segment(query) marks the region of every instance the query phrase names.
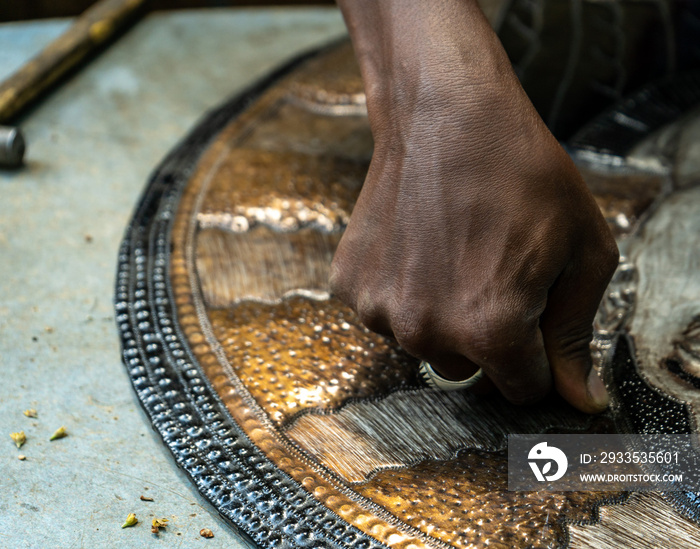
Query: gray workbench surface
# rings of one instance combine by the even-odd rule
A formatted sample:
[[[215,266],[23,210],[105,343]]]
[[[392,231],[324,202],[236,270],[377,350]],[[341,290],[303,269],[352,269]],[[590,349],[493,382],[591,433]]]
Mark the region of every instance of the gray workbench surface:
[[[133,208],[150,172],[202,114],[297,52],[344,33],[343,23],[335,8],[192,11],[149,15],[20,121],[29,144],[26,167],[18,172],[0,172],[0,373],[0,548],[243,547],[243,542],[198,493],[176,465],[141,410],[121,362],[112,304],[118,245]],[[69,20],[0,24],[0,79],[10,73],[66,28]],[[153,516],[169,518],[169,526],[158,538],[149,532]],[[23,429],[27,443],[18,452],[8,434]],[[142,522],[132,529],[119,528],[130,511]],[[50,443],[49,436],[63,424],[70,436]],[[38,419],[27,419],[22,412],[30,407],[38,410]],[[199,537],[201,527],[215,531],[213,540]],[[153,502],[140,501],[141,494],[154,498]]]

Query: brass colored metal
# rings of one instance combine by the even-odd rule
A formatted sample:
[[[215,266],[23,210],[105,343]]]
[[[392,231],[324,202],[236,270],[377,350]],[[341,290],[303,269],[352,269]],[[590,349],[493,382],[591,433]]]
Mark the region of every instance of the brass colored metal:
[[[252,148],[284,153],[299,153],[313,156],[328,157],[339,160],[348,160],[368,164],[371,159],[373,148],[373,140],[366,116],[355,115],[345,116],[332,116],[315,113],[294,103],[286,89],[278,91],[285,94],[285,99],[267,106],[265,115],[249,128],[250,135],[245,136],[245,148]]]
[[[302,69],[291,84],[291,102],[304,107],[313,112],[333,115],[366,114],[366,99],[359,69],[350,42],[345,43],[312,60]]]
[[[231,145],[241,143],[246,136],[256,137],[254,128],[258,120],[269,118],[287,93],[287,89],[283,84],[271,89],[221,133],[220,137],[203,156],[198,169],[183,193],[172,231],[172,247],[170,271],[172,288],[179,322],[193,353],[214,389],[225,404],[234,421],[244,430],[250,439],[277,467],[301,485],[310,494],[347,523],[391,547],[413,549],[431,546],[428,538],[386,513],[376,512],[376,508],[370,501],[360,497],[315,463],[311,456],[306,455],[275,431],[268,417],[247,390],[245,381],[230,373],[230,366],[221,352],[220,342],[215,339],[198,286],[195,270],[195,241],[198,228],[197,217],[201,193],[206,190],[212,174],[231,150]]]
[[[347,43],[316,57],[269,88],[225,126],[206,148],[182,189],[169,235],[171,299],[184,345],[197,366],[183,366],[185,378],[207,377],[206,391],[214,391],[228,415],[215,421],[219,433],[228,422],[237,427],[281,477],[292,480],[317,506],[367,540],[398,548],[559,547],[568,541],[568,521],[596,521],[599,505],[622,501],[624,494],[507,492],[505,484],[505,436],[508,432],[603,431],[613,423],[610,416],[594,420],[556,399],[530,408],[517,408],[496,397],[484,398],[457,392],[450,395],[421,386],[417,377],[418,364],[391,340],[364,329],[352,311],[330,296],[327,280],[330,262],[358,195],[373,149],[367,118],[362,114],[361,83]],[[642,222],[671,190],[668,173],[638,171],[605,172],[585,166],[583,173],[620,243],[634,239]],[[612,337],[622,328],[635,304],[636,268],[631,259],[624,262],[610,288],[597,319],[597,360],[608,360]],[[697,325],[691,323],[675,352],[697,355]],[[193,426],[187,435],[196,438],[199,427]],[[244,482],[231,473],[231,482]]]
[[[297,152],[273,152],[254,149],[235,149],[223,160],[214,173],[197,218],[202,228],[218,227],[242,234],[257,225],[265,225],[279,231],[290,232],[306,227],[311,227],[323,232],[339,232],[345,227],[367,171],[366,163],[329,156],[318,156],[313,154]]]
[[[275,423],[282,424],[304,411],[336,408],[352,398],[377,397],[388,391],[417,386],[417,362],[388,339],[367,330],[350,310],[336,300],[322,302],[296,295],[275,306],[248,301],[226,310],[210,311],[214,336],[221,343],[227,359],[237,376],[245,381],[247,390]]]
[[[481,536],[526,547],[541,536],[538,528],[556,508],[564,518],[566,498],[544,495],[524,502],[519,520],[488,518],[496,507],[485,507],[482,500],[460,496],[440,501],[432,483],[452,482],[457,494],[480,488],[485,498],[517,506],[494,480],[503,470],[502,456],[485,454],[475,462],[432,462],[409,469],[382,472],[358,489],[320,464],[319,459],[285,436],[284,426],[303,413],[331,413],[350,400],[380,399],[388,393],[416,387],[417,363],[390,341],[363,328],[352,312],[335,300],[316,299],[307,292],[318,291],[317,264],[328,263],[336,241],[323,246],[311,245],[310,231],[321,235],[338,234],[346,224],[366,168],[372,146],[366,117],[324,115],[288,99],[300,89],[294,76],[272,89],[222,133],[202,159],[183,195],[173,231],[171,277],[180,323],[201,366],[234,419],[273,463],[341,518],[381,542],[395,547],[430,544],[438,540],[465,547]],[[308,274],[289,277],[295,282],[315,280],[313,286],[288,287],[279,284],[289,270],[298,270],[300,265]],[[579,500],[590,513],[601,498],[579,496]],[[549,539],[560,540],[562,532],[553,527]],[[492,520],[492,529],[479,527],[484,520]],[[288,252],[298,245],[304,246],[296,256]],[[463,482],[464,475],[481,482]],[[373,442],[357,439],[358,447]],[[320,69],[328,63],[312,60]],[[393,421],[402,421],[400,414],[393,414]],[[446,421],[460,422],[458,415]],[[448,475],[461,475],[457,481]]]
[[[563,521],[588,521],[594,518],[592,511],[596,503],[621,498],[623,494],[592,492],[569,492],[553,493],[531,492],[508,492],[505,480],[507,476],[507,460],[506,455],[482,452],[469,452],[449,461],[427,461],[411,468],[382,471],[365,484],[358,487],[358,492],[380,504],[404,521],[452,546],[466,549],[472,547],[496,547],[506,549],[517,547],[560,547],[567,540]]]
[[[232,306],[244,300],[256,300],[271,303],[279,301],[283,296],[303,288],[306,295],[318,298],[327,298],[329,294],[328,280],[330,262],[341,235],[337,233],[328,234],[307,228],[292,232],[277,232],[265,226],[260,226],[244,234],[220,229],[204,229],[199,232],[197,238],[197,270],[205,302],[209,307],[216,308]],[[281,263],[286,265],[284,272],[269,269],[270,264]],[[237,259],[245,255],[251,259],[244,263]]]
[[[613,233],[617,239],[632,234],[653,204],[657,204],[660,200],[671,192],[671,182],[665,173],[634,173],[608,174],[602,175],[600,172],[579,168],[588,186],[594,194],[596,201]]]

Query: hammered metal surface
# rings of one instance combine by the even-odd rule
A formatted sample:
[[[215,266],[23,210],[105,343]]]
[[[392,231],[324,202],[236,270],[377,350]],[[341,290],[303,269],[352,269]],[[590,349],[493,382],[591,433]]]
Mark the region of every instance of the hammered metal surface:
[[[259,149],[287,154],[296,153],[334,158],[336,162],[342,160],[369,163],[373,149],[373,140],[366,116],[359,115],[341,116],[337,117],[317,113],[313,110],[290,101],[288,92],[274,105],[267,105],[265,116],[260,118],[253,127],[249,128],[250,135],[246,136],[245,147]]]
[[[309,227],[325,232],[338,231],[345,227],[367,171],[367,164],[335,157],[293,152],[274,152],[251,149],[234,149],[218,166],[198,214],[198,220],[202,228],[217,227],[241,233],[246,232],[257,225],[264,225],[282,231],[290,232]]]
[[[417,362],[385,337],[372,333],[359,323],[353,312],[337,301],[317,301],[302,297],[291,297],[278,304],[268,305],[249,301],[226,310],[210,311],[213,334],[221,344],[227,359],[236,375],[245,380],[246,388],[275,424],[282,424],[304,411],[337,408],[352,398],[378,396],[388,391],[417,385]]]
[[[301,105],[314,112],[338,115],[355,114],[366,114],[366,101],[363,84],[352,46],[349,42],[345,42],[331,52],[310,62],[301,70],[290,87],[291,97],[292,102]]]
[[[587,170],[582,167],[580,171],[586,183],[593,193],[596,201],[614,235],[618,240],[633,233],[651,206],[657,202],[671,191],[671,184],[667,174],[649,173],[639,173],[603,174]]]
[[[250,299],[271,303],[276,302],[284,296],[304,288],[306,294],[321,298],[328,297],[330,263],[341,235],[337,233],[328,234],[309,229],[302,229],[291,233],[275,231],[262,225],[244,234],[220,229],[203,229],[197,235],[197,270],[204,300],[209,307],[216,308],[231,306],[243,300]],[[284,271],[269,268],[280,263],[285,265]],[[242,262],[237,259],[243,256],[250,257],[250,261]]]
[[[142,402],[177,459],[223,514],[265,547],[556,547],[568,544],[567,521],[595,522],[599,504],[619,502],[624,495],[590,493],[509,493],[505,487],[504,439],[507,432],[596,431],[618,428],[642,432],[688,430],[690,418],[685,405],[650,387],[634,368],[634,349],[625,342],[615,345],[635,305],[636,264],[623,262],[597,317],[597,358],[614,393],[612,413],[595,421],[555,399],[541,406],[515,409],[497,396],[451,395],[418,386],[417,361],[407,356],[393,341],[365,330],[349,309],[329,297],[325,277],[332,254],[349,215],[372,150],[367,118],[354,112],[335,112],[312,106],[357,91],[352,77],[345,78],[335,60],[348,57],[347,46],[320,54],[296,73],[293,65],[209,117],[154,176],[123,246],[117,296],[126,362]],[[641,224],[672,189],[669,173],[626,169],[612,172],[588,166],[585,176],[623,248],[638,237]],[[327,69],[331,64],[335,74],[329,96],[317,93],[329,80],[312,72]],[[675,503],[691,514],[693,503],[688,497]]]
[[[501,549],[517,547],[559,547],[567,541],[564,521],[589,521],[595,517],[595,503],[618,501],[625,496],[619,493],[573,492],[550,493],[530,492],[508,492],[505,480],[507,476],[507,458],[505,454],[478,452],[469,452],[449,461],[426,461],[414,467],[380,472],[367,483],[358,488],[359,492],[377,502],[408,523],[455,547],[495,547]]]

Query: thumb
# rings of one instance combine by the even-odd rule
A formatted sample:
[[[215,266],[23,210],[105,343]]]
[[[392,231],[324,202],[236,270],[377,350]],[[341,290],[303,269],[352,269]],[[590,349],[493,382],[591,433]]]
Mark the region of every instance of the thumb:
[[[555,387],[562,397],[579,410],[589,413],[599,413],[608,406],[609,398],[605,385],[592,366],[590,347],[593,334],[593,323],[595,315],[612,273],[598,269],[575,268],[571,264],[551,289],[546,307],[541,318],[541,329]],[[592,277],[590,273],[601,273],[600,277]]]

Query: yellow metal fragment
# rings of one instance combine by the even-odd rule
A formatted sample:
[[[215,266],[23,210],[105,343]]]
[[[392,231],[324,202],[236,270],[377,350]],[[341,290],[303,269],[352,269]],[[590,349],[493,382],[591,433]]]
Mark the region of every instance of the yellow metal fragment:
[[[50,442],[51,441],[63,438],[67,436],[68,436],[68,434],[64,426],[61,426],[60,428],[56,430],[50,438]]]
[[[137,524],[138,523],[138,519],[136,517],[134,513],[130,513],[127,517],[125,522],[122,526],[122,528],[131,527]]]
[[[26,442],[26,437],[24,431],[22,431],[18,432],[10,433],[10,437],[14,442],[16,445],[18,449]]]
[[[157,534],[159,533],[159,529],[164,528],[167,526],[168,519],[167,518],[163,518],[159,519],[155,518],[152,521],[152,530],[151,528],[152,533]]]

